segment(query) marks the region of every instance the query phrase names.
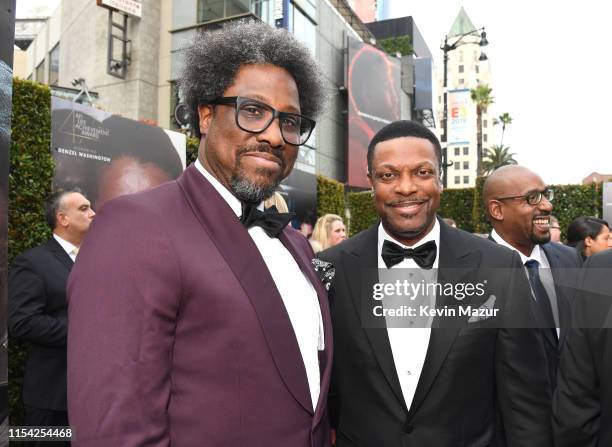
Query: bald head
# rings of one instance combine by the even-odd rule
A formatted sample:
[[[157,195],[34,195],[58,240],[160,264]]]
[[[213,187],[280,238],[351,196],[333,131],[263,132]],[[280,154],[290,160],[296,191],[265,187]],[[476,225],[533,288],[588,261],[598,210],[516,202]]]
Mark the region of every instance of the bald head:
[[[545,193],[547,189],[546,185],[538,174],[522,166],[510,165],[499,168],[488,177],[483,187],[483,198],[488,217],[494,229],[505,241],[528,257],[535,245],[545,243],[550,240],[550,217],[552,210],[552,206]]]
[[[497,169],[487,177],[483,186],[483,198],[486,209],[490,200],[496,197],[501,197],[520,194],[519,190],[523,181],[527,177],[536,177],[541,180],[539,176],[524,166],[514,165],[507,165]]]

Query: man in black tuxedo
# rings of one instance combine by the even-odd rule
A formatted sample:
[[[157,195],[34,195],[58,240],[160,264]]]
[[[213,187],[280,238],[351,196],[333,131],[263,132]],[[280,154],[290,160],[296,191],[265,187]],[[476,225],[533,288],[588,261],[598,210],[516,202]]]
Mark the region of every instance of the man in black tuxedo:
[[[497,169],[486,180],[483,189],[483,195],[488,217],[493,227],[490,239],[517,252],[520,257],[531,285],[533,296],[532,303],[540,319],[547,357],[549,376],[554,389],[556,381],[560,349],[563,344],[570,319],[570,299],[575,291],[577,278],[583,262],[575,250],[560,244],[550,242],[550,225],[554,194],[537,174],[522,166],[510,165]]]
[[[88,201],[78,189],[56,191],[47,202],[45,211],[47,221],[54,234],[46,244],[26,251],[14,259],[9,274],[9,332],[11,336],[29,344],[29,353],[25,370],[22,396],[25,408],[25,423],[29,426],[68,426],[66,402],[66,366],[67,314],[66,291],[67,279],[85,235],[95,214]],[[40,445],[51,445],[47,442]]]
[[[612,283],[610,279],[612,272],[612,249],[589,257],[585,263],[579,291],[575,301],[573,322],[562,351],[558,373],[558,384],[554,397],[553,407],[556,447],[595,446],[612,446],[612,384],[610,380],[612,376]]]
[[[505,324],[513,313],[523,314],[525,326],[533,327],[534,317],[528,304],[529,288],[517,254],[483,239],[446,225],[436,216],[442,188],[439,176],[441,149],[437,138],[421,124],[401,120],[386,126],[375,135],[368,148],[368,177],[372,186],[374,204],[382,222],[336,246],[320,253],[320,258],[333,264],[336,272],[329,290],[335,341],[332,391],[330,405],[337,447],[397,446],[476,447],[496,445],[498,437],[509,446],[549,446],[553,443],[548,411],[551,398],[541,336],[535,329],[510,329]],[[409,328],[385,318],[377,328],[372,322],[373,308],[369,305],[370,293],[383,276],[390,273],[405,275],[437,275],[437,283],[455,288],[462,284],[487,281],[484,295],[461,299],[457,293],[448,295],[437,292],[433,298],[438,309],[470,303],[477,309],[492,307],[502,311],[497,317],[434,318],[430,326]],[[505,434],[496,418],[496,408],[500,408]]]

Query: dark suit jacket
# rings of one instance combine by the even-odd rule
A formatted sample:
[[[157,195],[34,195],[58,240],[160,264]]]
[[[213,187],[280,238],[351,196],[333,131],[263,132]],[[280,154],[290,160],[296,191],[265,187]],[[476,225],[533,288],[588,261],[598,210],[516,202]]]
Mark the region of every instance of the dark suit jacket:
[[[573,324],[567,336],[560,360],[558,375],[558,383],[553,404],[556,447],[606,447],[612,445],[612,264],[612,249],[589,257],[585,263],[580,289],[575,301]]]
[[[69,418],[78,435],[74,446],[166,446],[181,447],[264,446],[318,447],[330,444],[326,402],[331,374],[332,334],[327,295],[311,264],[312,252],[305,238],[289,227],[284,230],[280,238],[317,291],[325,329],[325,351],[320,354],[321,388],[319,403],[313,410],[305,369],[286,309],[258,249],[232,210],[194,166],[189,166],[180,178],[145,193],[122,197],[104,205],[94,221],[69,280],[68,388]]]
[[[435,447],[478,447],[494,445],[496,435],[496,406],[501,407],[508,446],[551,446],[552,438],[549,416],[550,384],[547,379],[542,342],[538,332],[532,329],[497,329],[500,321],[487,320],[481,325],[463,321],[459,327],[441,327],[432,329],[425,361],[410,410],[404,401],[392,354],[386,329],[364,328],[361,322],[361,285],[368,291],[377,280],[377,225],[320,254],[321,259],[334,263],[336,272],[330,291],[330,301],[334,329],[335,351],[330,408],[332,412],[332,425],[337,426],[338,446]],[[481,268],[506,268],[505,273],[489,278],[484,301],[495,293],[501,312],[520,312],[530,319],[534,318],[525,304],[530,294],[517,253],[441,223],[438,283],[478,282]],[[454,296],[445,301],[438,297],[438,305],[452,303]]]
[[[37,408],[60,411],[66,411],[66,352],[67,318],[66,287],[67,279],[73,264],[72,260],[55,239],[51,238],[45,245],[26,251],[14,259],[9,274],[9,330],[10,336],[29,343],[29,353],[24,373],[23,400],[25,404]]]
[[[544,345],[548,366],[548,372],[553,388],[556,386],[557,370],[559,359],[559,354],[564,343],[571,318],[571,300],[576,291],[578,278],[582,264],[582,259],[574,249],[558,243],[550,242],[541,246],[549,262],[555,287],[560,327],[558,341],[550,330],[542,330],[542,334],[545,341]],[[537,309],[534,299],[532,301],[536,313]],[[494,241],[490,236],[490,240]]]

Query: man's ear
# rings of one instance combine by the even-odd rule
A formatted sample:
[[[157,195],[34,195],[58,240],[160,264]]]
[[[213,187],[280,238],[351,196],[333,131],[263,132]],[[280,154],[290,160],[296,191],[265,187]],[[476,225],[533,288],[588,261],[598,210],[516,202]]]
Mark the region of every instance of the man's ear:
[[[487,210],[490,217],[495,220],[503,221],[504,216],[502,203],[497,200],[493,199],[488,201],[487,206]]]
[[[366,175],[369,184],[371,189],[373,190],[374,186],[373,185],[373,180],[371,172],[368,171]]]
[[[56,222],[57,226],[64,227],[64,228],[68,226],[68,221],[67,217],[65,213],[59,210],[56,214]]]
[[[199,126],[200,134],[204,136],[206,135],[209,129],[210,125],[213,115],[213,111],[214,109],[212,105],[199,105],[198,108]]]

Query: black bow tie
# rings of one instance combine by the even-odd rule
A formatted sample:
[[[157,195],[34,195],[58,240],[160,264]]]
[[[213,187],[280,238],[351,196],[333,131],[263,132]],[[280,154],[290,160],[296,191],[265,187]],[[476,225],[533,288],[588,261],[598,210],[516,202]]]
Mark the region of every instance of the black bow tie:
[[[260,226],[266,233],[270,237],[278,237],[278,236],[295,215],[295,213],[279,213],[275,206],[265,209],[263,212],[257,209],[257,205],[248,203],[248,204],[243,203],[242,208],[242,215],[240,220],[247,229],[253,226]]]
[[[436,258],[437,248],[435,241],[430,241],[414,249],[405,249],[391,241],[385,240],[383,244],[381,255],[387,267],[390,268],[401,262],[406,258],[412,258],[419,267],[426,269],[431,269]]]

